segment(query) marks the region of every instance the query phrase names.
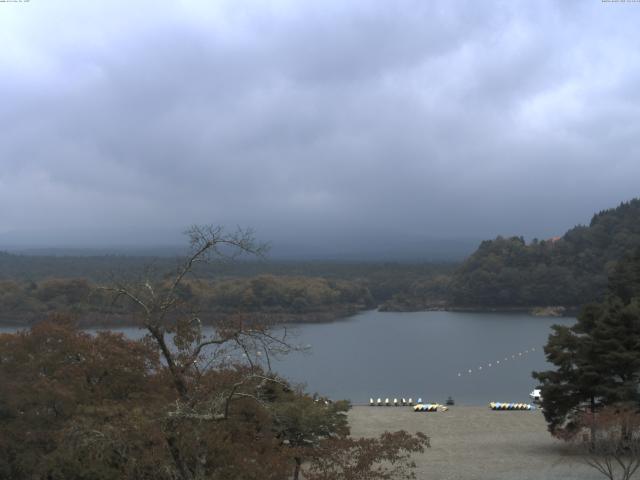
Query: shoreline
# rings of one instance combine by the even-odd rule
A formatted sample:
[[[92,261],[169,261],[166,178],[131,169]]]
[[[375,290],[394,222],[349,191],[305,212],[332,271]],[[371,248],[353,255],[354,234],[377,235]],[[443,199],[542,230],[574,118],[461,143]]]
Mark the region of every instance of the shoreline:
[[[410,309],[392,310],[381,305],[374,308],[367,308],[337,312],[318,312],[302,314],[274,314],[270,322],[273,326],[286,325],[324,324],[344,322],[348,321],[353,317],[360,314],[373,311],[384,313],[409,313],[432,312],[473,313],[524,314],[534,317],[545,317],[568,318],[577,316],[579,309],[575,307],[563,307],[561,314],[550,311],[560,307],[445,307],[440,306],[414,310]],[[126,321],[122,315],[113,315],[113,321],[95,319],[95,315],[88,315],[94,319],[80,319],[77,323],[79,328],[90,329],[131,328],[139,327],[139,323]],[[0,319],[0,327],[13,328],[28,328],[46,319],[49,315],[44,315],[42,319],[34,322],[24,322],[8,319]],[[203,325],[212,326],[214,321],[203,321]],[[214,314],[218,316],[223,316],[228,314]],[[245,314],[249,316],[254,312],[250,312]]]
[[[420,308],[394,308],[383,304],[378,307],[378,311],[394,313],[439,312],[476,313],[508,313],[527,314],[531,316],[548,316],[561,318],[564,317],[575,317],[580,311],[581,307],[571,306],[523,306],[501,307],[475,306],[445,306],[441,305],[433,306],[427,306]]]

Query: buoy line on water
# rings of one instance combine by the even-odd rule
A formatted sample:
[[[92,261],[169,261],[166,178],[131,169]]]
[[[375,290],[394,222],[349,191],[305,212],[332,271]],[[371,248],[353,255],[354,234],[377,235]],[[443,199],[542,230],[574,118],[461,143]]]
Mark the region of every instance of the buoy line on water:
[[[532,347],[532,348],[517,352],[510,355],[506,355],[503,359],[499,359],[493,362],[486,362],[480,365],[475,368],[470,368],[466,370],[457,372],[457,377],[463,377],[461,376],[471,375],[475,372],[481,372],[485,369],[497,367],[503,365],[510,360],[516,360],[521,358],[529,354],[537,351],[536,347]]]

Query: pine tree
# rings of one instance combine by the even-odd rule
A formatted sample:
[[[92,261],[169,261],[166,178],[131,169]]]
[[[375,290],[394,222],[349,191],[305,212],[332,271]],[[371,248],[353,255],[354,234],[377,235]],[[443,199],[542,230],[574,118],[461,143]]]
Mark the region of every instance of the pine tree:
[[[640,248],[631,256],[625,257],[622,261],[618,262],[613,274],[609,279],[609,289],[611,293],[621,298],[625,304],[630,303],[631,299],[635,297],[640,297]]]
[[[640,383],[640,253],[621,261],[610,280],[608,297],[603,303],[586,306],[579,316],[576,324],[570,327],[554,326],[545,349],[547,359],[557,369],[541,372],[534,372],[533,376],[541,383],[544,414],[551,432],[560,436],[574,434],[580,426],[581,413],[586,410],[594,414],[602,406],[624,403],[640,403],[639,387]]]

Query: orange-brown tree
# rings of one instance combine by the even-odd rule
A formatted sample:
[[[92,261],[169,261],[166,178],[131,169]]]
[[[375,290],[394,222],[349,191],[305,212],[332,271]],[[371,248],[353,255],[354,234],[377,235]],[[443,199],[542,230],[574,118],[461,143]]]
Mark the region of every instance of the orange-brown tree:
[[[265,403],[265,395],[271,384],[278,381],[273,374],[260,368],[264,357],[269,364],[270,355],[275,351],[286,352],[291,348],[286,341],[286,329],[278,336],[274,335],[265,323],[245,318],[234,318],[214,324],[209,334],[205,333],[202,320],[195,309],[186,281],[192,277],[198,264],[215,260],[234,258],[242,254],[263,255],[267,246],[256,243],[252,231],[239,230],[229,235],[220,227],[205,226],[194,226],[187,231],[190,241],[190,251],[171,276],[155,277],[149,274],[133,282],[115,282],[105,289],[115,295],[115,299],[126,300],[138,324],[148,332],[147,340],[157,351],[164,367],[163,371],[173,388],[174,400],[162,419],[164,437],[175,468],[175,475],[182,480],[210,478],[222,465],[242,465],[219,455],[220,445],[213,448],[211,443],[227,438],[228,433],[218,434],[217,430],[227,431],[228,425],[217,426],[228,420],[232,410],[232,403],[242,399],[244,405],[251,403],[257,408]],[[242,358],[243,367],[229,365],[235,359]],[[256,416],[263,414],[257,409]]]
[[[580,422],[584,430],[589,432],[587,441],[583,440],[581,445],[585,455],[585,462],[609,480],[630,480],[640,468],[640,415],[635,404],[619,404],[606,407],[596,416],[584,412],[580,418]]]
[[[193,478],[248,479],[282,479],[290,469],[290,458],[273,433],[269,413],[252,398],[262,387],[257,375],[250,377],[246,366],[205,372],[200,380],[201,390],[255,392],[239,398],[224,414],[226,421],[213,421],[206,412],[176,406],[180,400],[171,377],[151,342],[129,340],[118,334],[103,332],[93,336],[76,329],[68,319],[57,318],[37,325],[28,331],[0,336],[0,381],[3,387],[0,393],[0,478],[5,479],[173,479],[181,477],[166,436],[173,435],[185,463],[192,468]]]
[[[244,253],[261,254],[264,248],[256,243],[249,231],[226,235],[221,228],[195,227],[190,230],[191,251],[171,276],[156,276],[148,274],[133,282],[115,281],[103,290],[122,302],[147,335],[139,342],[108,332],[91,335],[75,328],[69,319],[56,318],[19,333],[0,337],[0,479],[97,480],[126,479],[193,480],[282,480],[298,474],[304,462],[305,477],[322,479],[323,471],[333,472],[331,478],[347,480],[385,478],[411,478],[410,454],[429,446],[426,437],[398,432],[375,439],[350,439],[345,415],[347,404],[324,405],[292,387],[271,371],[269,359],[273,353],[284,353],[292,348],[282,328],[277,336],[265,321],[237,317],[218,322],[209,330],[203,328],[203,321],[192,306],[193,295],[185,283],[199,263]]]
[[[166,402],[168,392],[158,376],[161,368],[158,356],[147,344],[128,340],[121,335],[104,332],[94,336],[74,329],[69,319],[58,317],[35,326],[30,331],[0,335],[0,479],[40,478],[115,478],[122,476],[152,478],[144,473],[155,470],[157,448],[163,439],[149,425],[136,420],[146,417],[148,412],[159,411]],[[110,462],[92,462],[90,452],[113,458]],[[67,474],[71,468],[75,475]]]

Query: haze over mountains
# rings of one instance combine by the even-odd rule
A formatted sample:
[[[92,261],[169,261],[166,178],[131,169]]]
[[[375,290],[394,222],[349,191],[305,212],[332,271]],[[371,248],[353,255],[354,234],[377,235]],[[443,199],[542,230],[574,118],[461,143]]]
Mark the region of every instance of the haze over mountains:
[[[391,261],[461,261],[473,253],[484,240],[501,236],[508,237],[517,236],[529,241],[535,238],[543,240],[559,236],[571,227],[588,224],[593,214],[591,211],[585,218],[572,220],[561,232],[552,231],[548,228],[540,228],[541,234],[531,234],[529,230],[491,233],[485,237],[475,236],[458,236],[420,235],[414,231],[395,231],[381,228],[343,229],[302,229],[295,231],[278,231],[267,227],[273,236],[265,236],[256,231],[257,239],[270,244],[269,258],[275,260]],[[146,256],[175,256],[185,253],[186,239],[181,228],[157,228],[140,226],[132,228],[43,229],[21,230],[0,234],[0,250],[27,255],[52,255],[75,256],[111,255]],[[601,205],[595,211],[599,211],[610,205]]]
[[[338,235],[312,238],[284,238],[280,240],[265,239],[271,246],[267,257],[276,260],[325,260],[348,261],[460,261],[475,251],[482,238],[460,238],[406,237],[400,232],[396,235],[379,235],[344,237]],[[163,231],[128,230],[104,231],[103,235],[87,235],[80,232],[70,241],[67,234],[57,237],[48,232],[31,232],[27,237],[23,234],[10,234],[0,235],[0,250],[27,255],[54,255],[77,256],[109,255],[152,256],[174,256],[184,253],[187,238],[168,229]]]
[[[466,245],[450,240],[428,241],[412,245],[416,250],[389,251],[388,258],[380,254],[387,238],[372,238],[370,243],[341,257],[327,247],[305,252],[284,245],[269,259],[244,262],[218,262],[200,265],[185,295],[204,299],[201,308],[211,314],[228,315],[235,311],[262,311],[294,320],[302,314],[305,322],[339,318],[378,305],[382,310],[475,309],[553,309],[554,314],[578,310],[583,304],[603,298],[609,276],[625,266],[630,254],[640,258],[640,198],[594,214],[589,225],[578,225],[557,238],[527,241],[521,236],[503,237],[483,241],[464,261],[453,262],[454,255],[460,255]],[[117,321],[121,312],[112,312],[97,286],[115,276],[128,277],[142,271],[161,277],[175,268],[180,247],[165,246],[152,248],[90,249],[25,249],[29,255],[0,254],[0,308],[11,321],[31,322],[41,315],[63,309],[83,313],[87,322],[102,322],[101,315],[107,315],[110,322]],[[402,255],[421,255],[404,259]]]
[[[640,164],[637,160],[639,70],[632,54],[640,50],[636,5],[599,2],[439,2],[288,2],[174,2],[159,7],[157,2],[93,2],[71,1],[3,5],[0,28],[8,48],[0,51],[3,82],[0,197],[0,246],[64,247],[182,245],[181,230],[191,224],[212,223],[255,228],[260,238],[297,255],[385,255],[427,250],[413,247],[429,239],[484,239],[498,235],[549,238],[588,220],[593,212],[637,195]]]

